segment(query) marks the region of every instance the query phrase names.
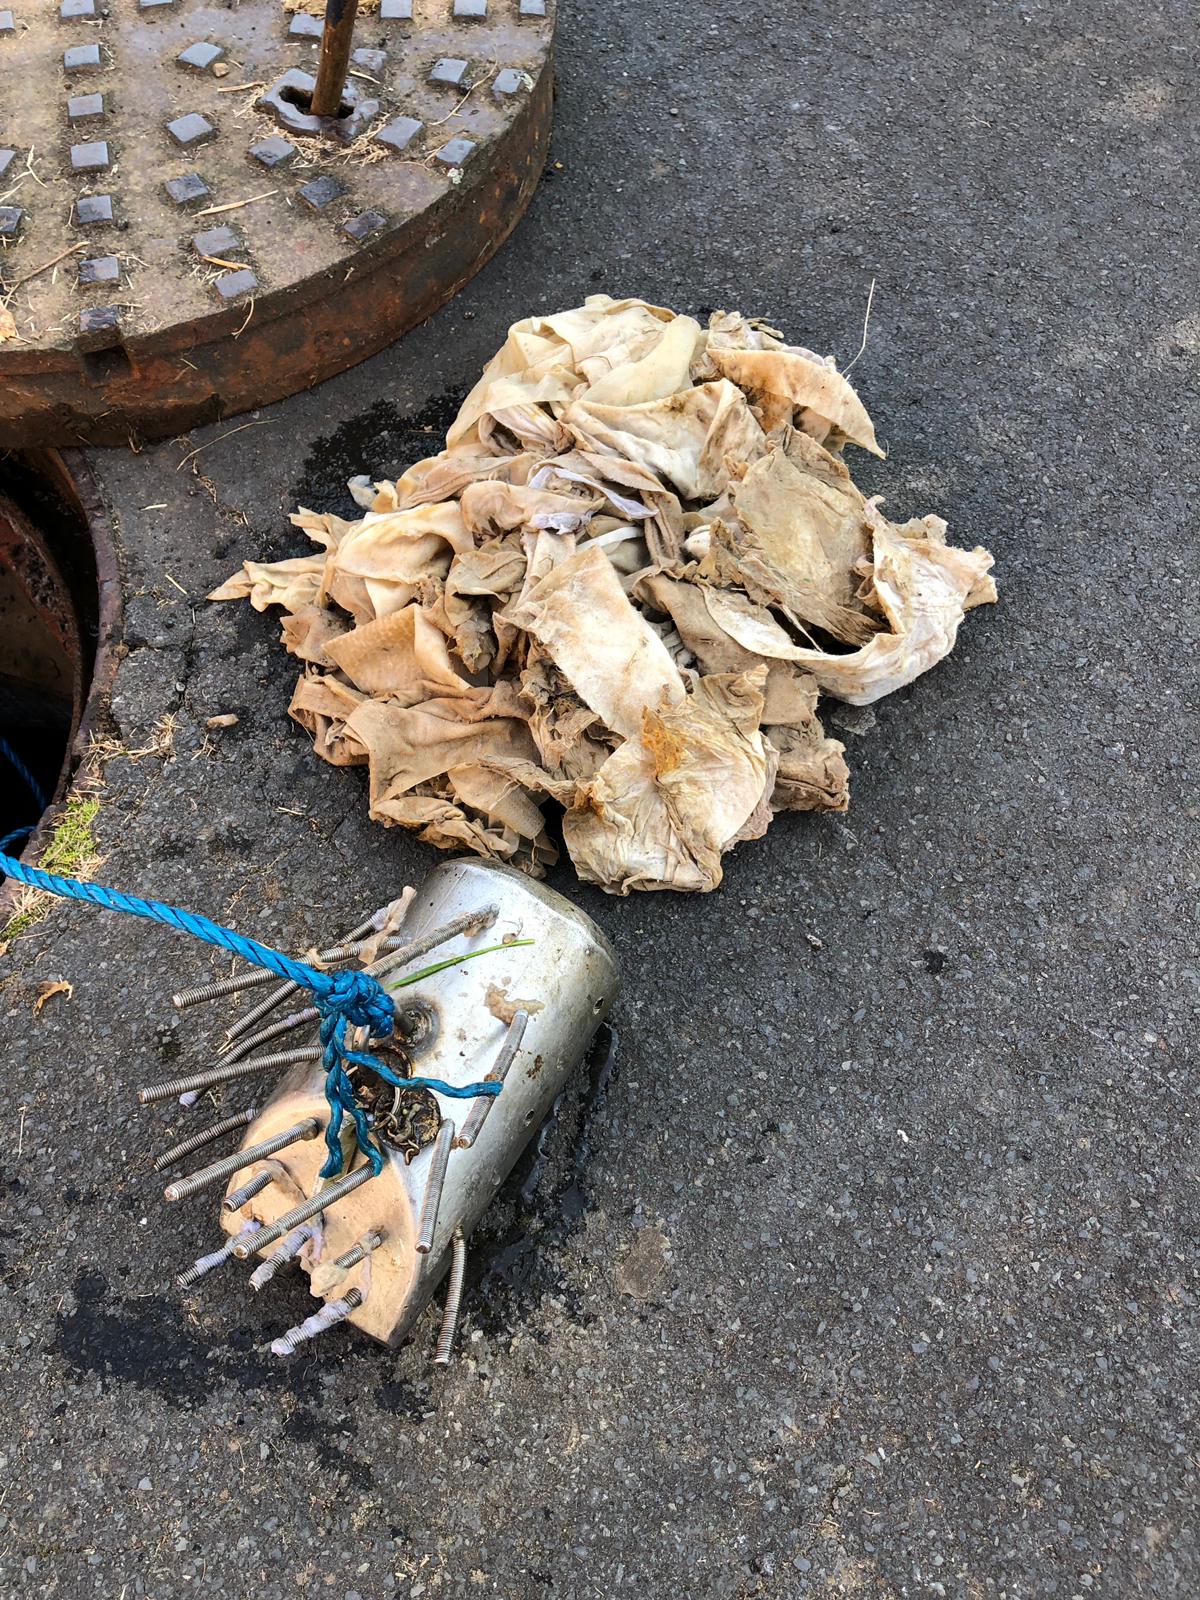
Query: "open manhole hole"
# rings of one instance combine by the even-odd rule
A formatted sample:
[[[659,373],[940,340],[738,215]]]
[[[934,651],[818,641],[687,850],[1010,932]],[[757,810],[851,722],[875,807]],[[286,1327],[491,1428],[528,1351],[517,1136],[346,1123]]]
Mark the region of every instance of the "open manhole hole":
[[[115,559],[107,523],[90,472],[77,452],[0,453],[0,741],[0,836],[40,823],[44,809],[60,798],[90,737],[100,690],[106,685],[119,598]]]

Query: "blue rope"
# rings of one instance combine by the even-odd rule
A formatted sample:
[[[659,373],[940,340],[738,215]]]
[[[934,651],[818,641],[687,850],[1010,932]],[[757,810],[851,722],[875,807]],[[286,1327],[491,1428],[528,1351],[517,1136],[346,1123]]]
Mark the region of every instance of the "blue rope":
[[[0,737],[0,753],[9,763],[22,779],[35,801],[40,812],[47,810],[47,800],[39,782],[22,759],[4,737]]]
[[[350,1027],[366,1027],[370,1036],[387,1038],[393,1031],[394,1005],[380,981],[364,971],[323,972],[199,915],[153,900],[142,899],[98,884],[59,877],[2,853],[11,842],[32,830],[22,829],[0,841],[0,874],[50,894],[147,919],[174,928],[291,981],[310,992],[321,1016],[320,1033],[330,1114],[325,1136],[329,1153],[320,1173],[323,1178],[338,1176],[344,1168],[340,1131],[347,1111],[354,1121],[358,1147],[371,1163],[376,1176],[382,1171],[385,1156],[372,1136],[366,1112],[356,1102],[346,1064],[366,1066],[395,1087],[428,1088],[457,1099],[499,1094],[502,1084],[488,1080],[457,1087],[432,1078],[400,1078],[375,1057],[348,1048],[345,1035]]]

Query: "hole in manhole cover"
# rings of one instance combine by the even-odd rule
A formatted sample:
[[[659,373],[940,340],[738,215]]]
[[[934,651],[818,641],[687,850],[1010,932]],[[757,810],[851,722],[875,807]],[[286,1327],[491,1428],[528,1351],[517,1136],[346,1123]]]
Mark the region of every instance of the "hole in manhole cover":
[[[81,457],[47,451],[0,455],[0,736],[29,770],[49,804],[60,797],[90,733],[95,711],[94,689],[105,683],[119,590],[106,521]],[[0,754],[0,835],[39,823],[41,810],[28,785]]]

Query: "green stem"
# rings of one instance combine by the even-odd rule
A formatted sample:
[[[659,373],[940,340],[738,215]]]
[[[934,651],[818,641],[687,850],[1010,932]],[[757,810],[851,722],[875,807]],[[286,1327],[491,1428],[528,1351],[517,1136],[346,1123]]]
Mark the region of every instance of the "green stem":
[[[407,976],[398,982],[384,986],[393,991],[416,983],[441,971],[472,959],[502,950],[507,950],[532,945],[535,941],[530,938],[510,941],[445,959]]]

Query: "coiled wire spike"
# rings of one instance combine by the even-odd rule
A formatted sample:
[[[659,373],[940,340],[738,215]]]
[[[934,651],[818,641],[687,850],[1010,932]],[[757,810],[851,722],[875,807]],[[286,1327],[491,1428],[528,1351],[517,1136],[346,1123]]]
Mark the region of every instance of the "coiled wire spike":
[[[385,1236],[381,1230],[372,1230],[360,1241],[336,1259],[333,1265],[337,1268],[345,1271],[356,1265],[381,1245]]]
[[[290,981],[283,984],[243,1016],[236,1019],[227,1030],[226,1039],[231,1043],[249,1031],[284,1000],[299,991],[299,985]],[[377,924],[377,918],[389,908],[382,908],[348,934],[348,941],[356,941],[368,935]]]
[[[408,943],[397,940],[387,955],[376,963],[374,970],[377,975],[408,964],[460,934],[473,930],[483,931],[494,923],[499,913],[498,905],[491,904],[445,923],[430,933]]]
[[[246,989],[260,986],[276,979],[277,974],[265,969],[256,968],[251,971],[207,984],[178,992],[172,996],[172,1005],[179,1011],[193,1005],[239,993]],[[345,959],[359,948],[358,940],[352,935],[352,942],[334,946],[319,953],[316,960],[320,964]],[[385,907],[375,913],[362,928],[369,930],[380,924],[390,907]],[[403,942],[397,938],[394,943],[398,946]]]
[[[452,1261],[449,1269],[446,1295],[435,1355],[433,1359],[435,1365],[449,1367],[460,1308],[466,1263],[466,1246],[464,1237],[460,1228],[456,1228],[452,1236]]]
[[[221,1065],[227,1065],[242,1059],[253,1050],[304,1024],[318,1021],[320,1014],[315,1006],[309,1006],[286,1016],[249,1037],[235,1041],[227,1041],[221,1053]]]
[[[385,1235],[382,1230],[372,1230],[361,1240],[332,1262],[318,1263],[311,1275],[311,1290],[316,1295],[323,1295],[333,1288],[348,1272],[376,1250],[384,1240]]]
[[[177,1288],[187,1289],[208,1273],[232,1258],[236,1238],[230,1237],[222,1246],[215,1251],[196,1260],[191,1267],[178,1274],[176,1278]]]

